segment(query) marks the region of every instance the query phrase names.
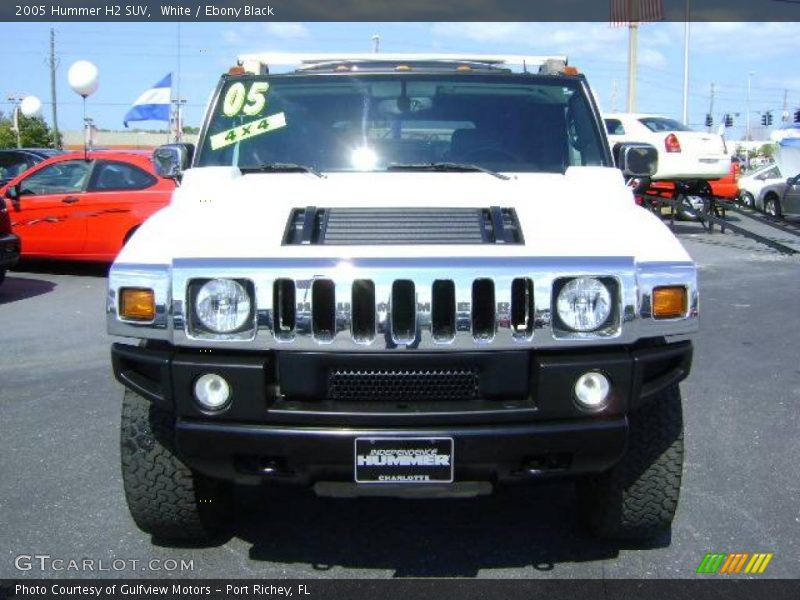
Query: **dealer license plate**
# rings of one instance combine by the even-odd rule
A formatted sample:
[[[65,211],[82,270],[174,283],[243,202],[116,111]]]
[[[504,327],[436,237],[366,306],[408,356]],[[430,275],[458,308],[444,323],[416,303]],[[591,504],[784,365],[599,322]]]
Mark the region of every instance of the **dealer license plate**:
[[[453,482],[453,438],[356,438],[354,463],[355,467],[355,482],[360,483],[448,483]]]

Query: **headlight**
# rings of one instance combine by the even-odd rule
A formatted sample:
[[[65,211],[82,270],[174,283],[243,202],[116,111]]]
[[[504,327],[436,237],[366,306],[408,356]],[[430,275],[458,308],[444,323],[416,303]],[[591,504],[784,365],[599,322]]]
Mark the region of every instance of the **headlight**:
[[[251,315],[251,302],[246,288],[236,281],[227,279],[215,279],[204,283],[195,296],[195,313],[200,322],[211,331],[217,333],[230,333],[241,329]]]
[[[601,327],[608,319],[612,310],[611,294],[607,286],[598,279],[590,277],[580,277],[567,282],[560,291],[557,298],[557,314],[565,326],[574,331],[583,332],[593,331]]]

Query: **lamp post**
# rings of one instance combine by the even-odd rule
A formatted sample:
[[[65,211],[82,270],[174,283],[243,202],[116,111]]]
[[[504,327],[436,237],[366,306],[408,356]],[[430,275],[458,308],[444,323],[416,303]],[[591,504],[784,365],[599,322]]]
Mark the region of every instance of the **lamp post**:
[[[39,98],[34,96],[17,97],[13,95],[8,97],[8,100],[14,104],[12,119],[12,129],[15,134],[17,149],[22,147],[21,139],[20,114],[26,117],[31,118],[37,117],[41,114],[42,104]]]
[[[755,74],[753,70],[748,72],[747,87],[747,96],[746,119],[746,140],[750,142],[751,136],[751,80],[753,75]]]
[[[6,99],[13,104],[12,119],[12,124],[11,128],[15,135],[16,143],[17,148],[21,148],[21,139],[19,119],[20,105],[22,97],[11,95]]]
[[[749,71],[747,81],[747,95],[746,118],[746,134],[745,138],[746,142],[750,142],[751,140],[751,81],[754,71]],[[750,150],[748,145],[745,145],[745,165],[749,171],[750,166]]]

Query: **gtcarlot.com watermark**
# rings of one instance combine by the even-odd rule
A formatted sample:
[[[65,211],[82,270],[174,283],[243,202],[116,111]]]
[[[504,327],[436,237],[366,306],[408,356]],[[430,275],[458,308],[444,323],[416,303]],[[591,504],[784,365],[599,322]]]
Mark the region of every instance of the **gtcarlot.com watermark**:
[[[14,566],[19,571],[52,572],[79,572],[83,573],[106,572],[142,571],[161,572],[189,572],[194,571],[194,561],[181,559],[127,559],[123,558],[99,559],[83,557],[79,559],[56,557],[46,554],[20,554],[14,558]]]

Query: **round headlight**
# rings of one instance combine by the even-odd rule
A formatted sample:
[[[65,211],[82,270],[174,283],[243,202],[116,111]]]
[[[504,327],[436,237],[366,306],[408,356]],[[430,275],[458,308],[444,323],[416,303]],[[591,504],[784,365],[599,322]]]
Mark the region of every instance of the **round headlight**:
[[[557,298],[557,312],[564,325],[572,330],[580,332],[589,332],[597,329],[605,323],[611,313],[612,307],[610,291],[606,285],[598,279],[590,277],[579,277],[568,282],[560,291]]]
[[[225,279],[214,279],[204,284],[197,293],[195,300],[195,310],[197,318],[207,328],[216,333],[228,333],[236,331],[244,326],[251,314],[251,302],[246,289],[239,283],[233,280]]]

